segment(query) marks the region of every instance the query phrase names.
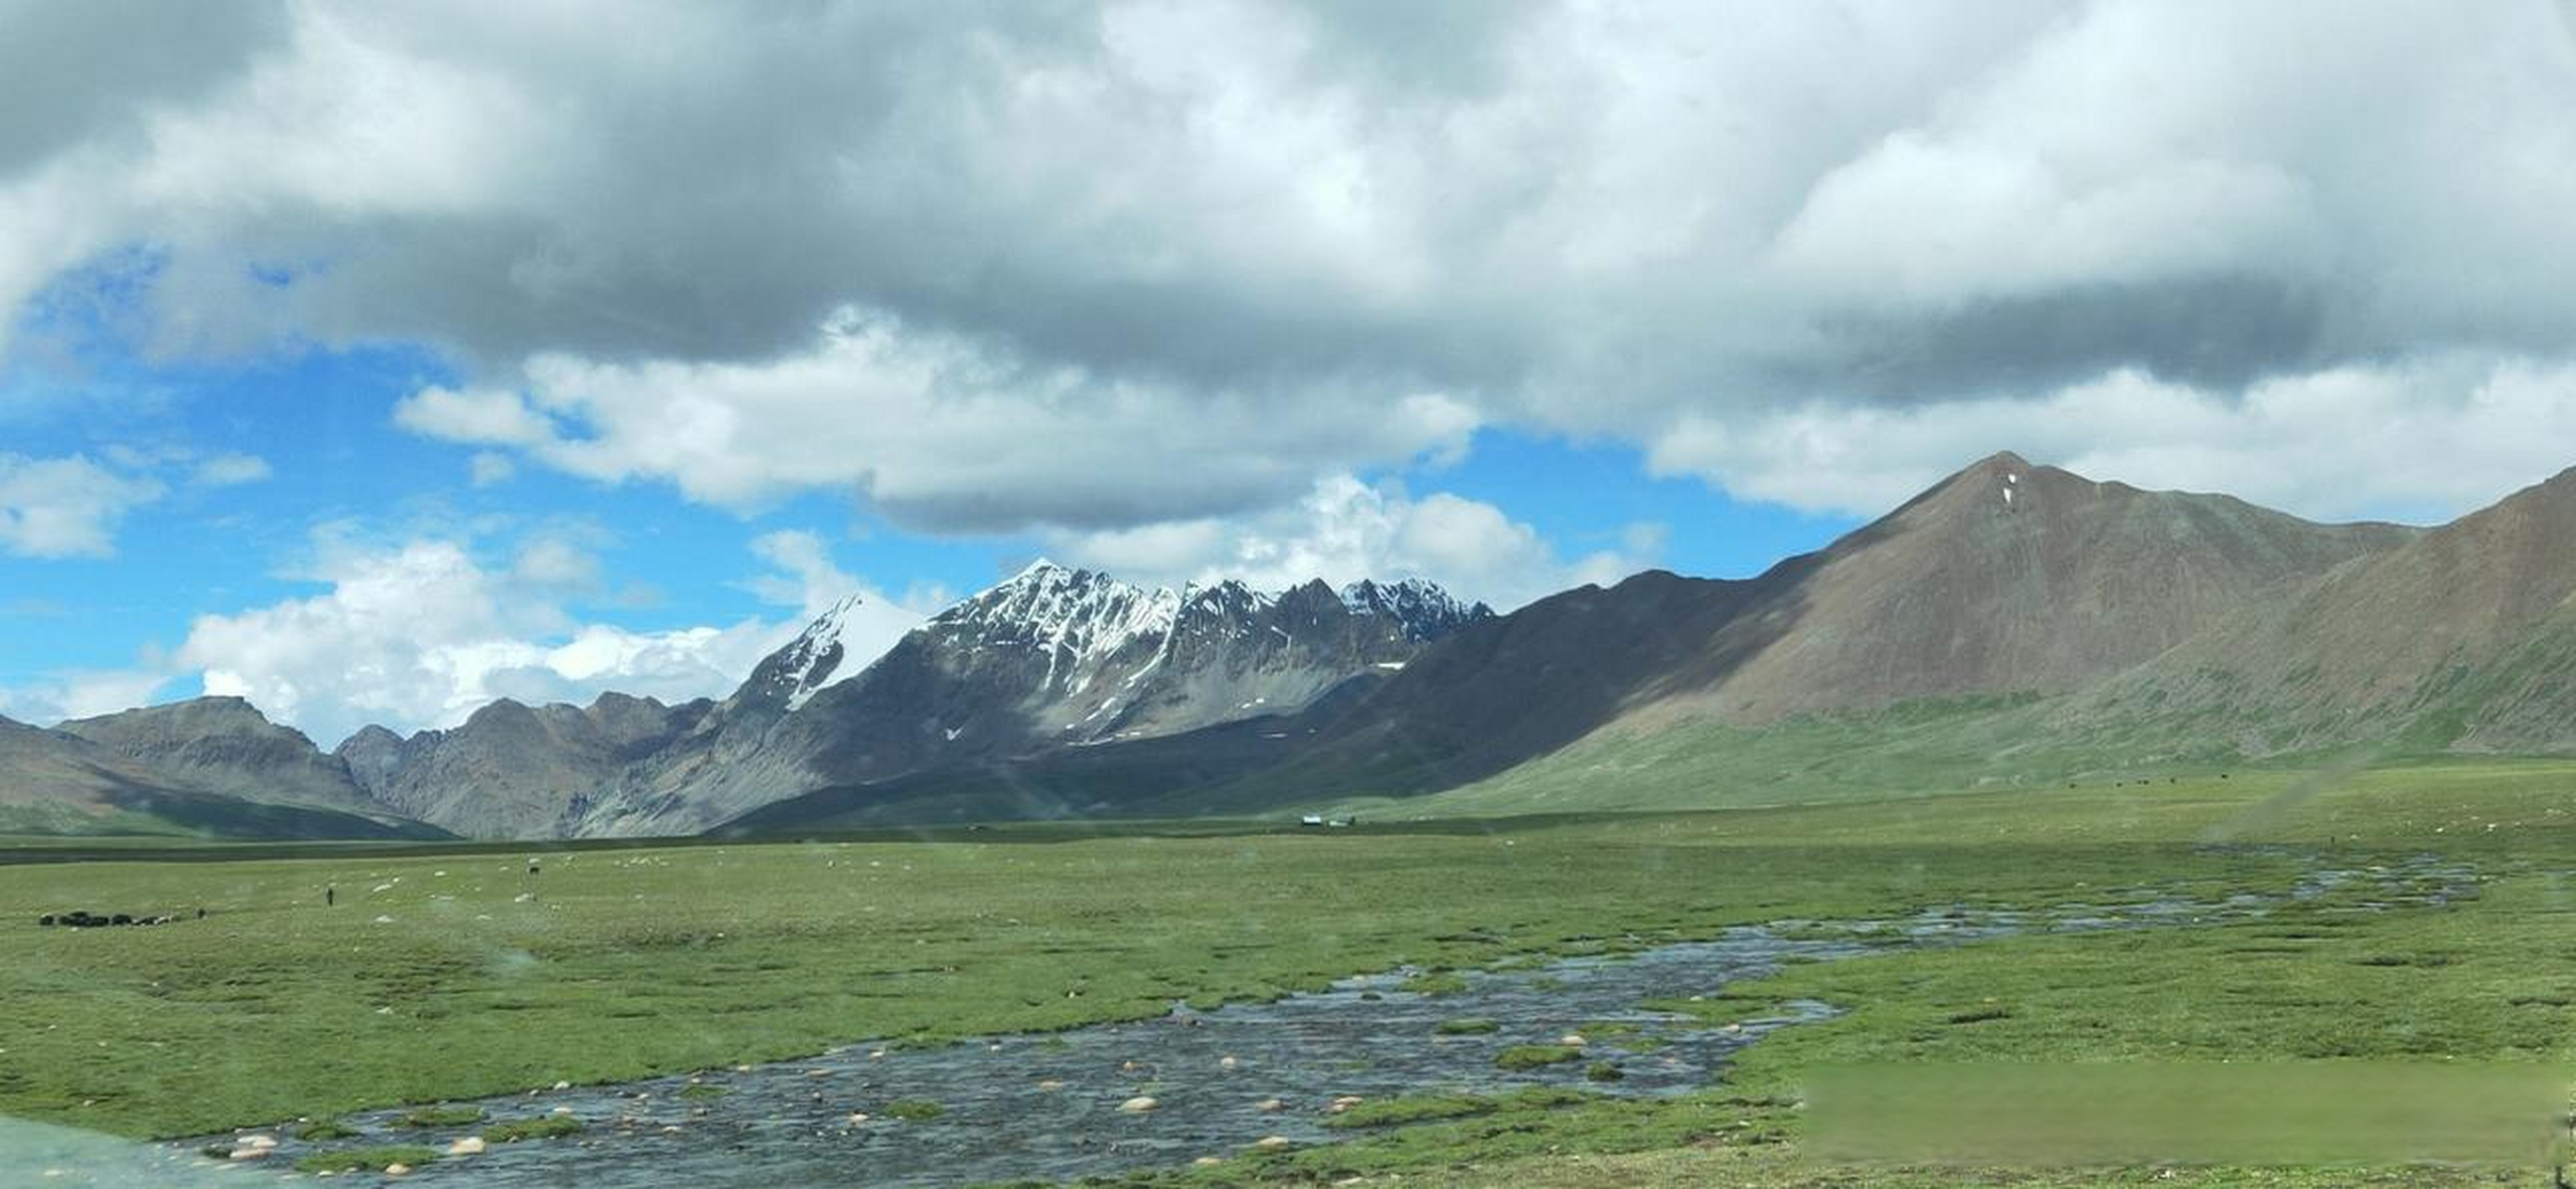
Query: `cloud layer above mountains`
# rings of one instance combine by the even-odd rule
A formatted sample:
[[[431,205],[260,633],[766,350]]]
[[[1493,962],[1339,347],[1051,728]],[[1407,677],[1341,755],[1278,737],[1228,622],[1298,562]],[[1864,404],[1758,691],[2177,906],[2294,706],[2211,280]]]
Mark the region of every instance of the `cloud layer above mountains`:
[[[469,383],[417,393],[404,423],[486,451],[478,475],[520,459],[606,479],[655,479],[731,507],[810,487],[849,488],[899,522],[936,531],[1121,530],[1296,507],[1323,477],[1456,450],[1479,423],[1627,438],[1666,469],[1804,508],[1873,509],[1961,460],[1915,449],[1893,425],[1986,449],[2019,444],[2031,423],[2133,462],[2129,480],[2231,486],[2324,514],[2378,501],[2470,501],[2535,477],[2514,436],[2435,436],[2427,465],[2485,484],[2354,473],[2266,440],[2377,415],[2392,388],[2416,422],[2489,412],[2507,391],[2534,431],[2563,424],[2576,309],[2576,40],[2565,4],[1908,3],[1870,4],[1402,4],[1133,3],[638,5],[1,5],[0,71],[38,98],[0,113],[0,310],[66,301],[109,260],[143,272],[141,327],[153,350],[201,355],[300,342],[423,341],[453,355]],[[2181,401],[2194,415],[2131,448],[2100,444],[2141,411]],[[2285,430],[2268,395],[2297,391],[2315,413]],[[82,549],[84,537],[19,529],[19,548]]]

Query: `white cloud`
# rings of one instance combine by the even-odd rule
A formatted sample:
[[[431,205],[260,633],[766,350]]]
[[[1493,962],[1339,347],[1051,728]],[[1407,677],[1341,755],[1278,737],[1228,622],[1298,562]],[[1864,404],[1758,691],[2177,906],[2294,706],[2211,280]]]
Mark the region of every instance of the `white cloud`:
[[[469,458],[469,478],[474,487],[484,487],[496,485],[512,478],[516,472],[516,465],[505,455],[489,451],[478,451]]]
[[[1461,597],[1484,600],[1505,611],[1575,584],[1611,582],[1652,564],[1663,540],[1658,525],[1631,525],[1617,546],[1568,559],[1529,524],[1514,521],[1493,505],[1439,492],[1416,498],[1394,483],[1372,486],[1345,474],[1319,481],[1302,501],[1291,507],[1240,518],[1171,522],[1124,530],[1055,534],[1048,547],[1066,561],[1104,570],[1132,581],[1161,584],[1241,578],[1260,588],[1282,588],[1320,577],[1336,586],[1361,579],[1429,578]]]
[[[547,537],[526,543],[510,567],[486,567],[467,547],[451,541],[416,540],[388,548],[373,548],[336,534],[322,538],[311,577],[326,587],[321,593],[231,614],[198,616],[174,658],[178,670],[197,672],[207,693],[245,696],[276,720],[295,724],[327,746],[370,721],[403,731],[456,724],[493,698],[586,702],[606,689],[675,701],[728,694],[761,658],[800,631],[806,620],[746,618],[729,625],[646,631],[578,621],[560,600],[569,589],[596,586],[597,560],[575,546]]]
[[[0,716],[47,727],[66,719],[92,717],[150,704],[173,682],[169,672],[139,669],[69,670],[47,674],[33,684],[13,688],[0,686]]]
[[[741,509],[816,488],[855,490],[903,522],[940,531],[1109,530],[1293,506],[1317,479],[1456,448],[1473,425],[1505,423],[1654,442],[1672,464],[1725,478],[1778,465],[1701,466],[1711,442],[1884,424],[1956,425],[2132,374],[2239,402],[2257,389],[2489,353],[2547,373],[2575,344],[2576,43],[2563,2],[2240,5],[2219,0],[1958,0],[1954,3],[1333,5],[1116,0],[920,17],[898,6],[829,6],[792,15],[570,1],[538,6],[231,6],[168,31],[169,13],[42,13],[44,52],[0,50],[0,75],[45,79],[0,124],[0,328],[81,267],[146,245],[154,261],[132,319],[161,351],[394,341],[444,348],[460,377],[405,402],[405,426],[481,449],[478,483],[526,460],[599,479],[670,482],[691,497]],[[2350,476],[2359,499],[2397,502],[2431,486],[2400,468]],[[2435,434],[2425,467],[2474,472],[2498,447]],[[2216,436],[2172,447],[2253,459]]]
[[[2238,398],[2125,371],[2030,400],[1998,399],[1901,409],[1819,405],[1738,420],[1688,419],[1654,443],[1649,465],[1659,474],[1694,473],[1744,495],[1805,509],[1875,516],[1975,458],[2003,447],[2090,475],[2156,488],[2221,491],[2317,519],[2399,516],[2436,519],[2485,504],[2576,462],[2576,366],[2540,366],[2512,359],[2449,357],[2385,365],[2341,368],[2259,383]]]
[[[226,487],[264,481],[272,477],[273,472],[269,462],[257,456],[239,453],[225,453],[206,458],[198,462],[191,473],[191,482],[198,487]]]
[[[23,556],[43,558],[104,557],[114,553],[113,536],[116,526],[131,510],[159,498],[166,490],[156,479],[115,473],[79,454],[43,460],[0,451],[0,550]]]
[[[750,547],[753,553],[776,568],[778,572],[758,576],[745,584],[747,589],[769,603],[796,608],[810,619],[844,598],[863,589],[861,580],[839,569],[831,558],[829,547],[817,534],[801,530],[780,530],[754,538]]]
[[[805,351],[766,362],[741,364],[609,364],[550,354],[529,364],[529,391],[425,389],[399,405],[396,420],[415,431],[468,444],[520,447],[558,467],[599,480],[669,479],[694,498],[746,509],[808,487],[854,487],[891,515],[936,529],[1002,531],[1038,524],[1113,525],[1270,505],[1304,490],[1316,468],[1344,462],[1386,462],[1462,451],[1477,419],[1459,401],[1421,392],[1389,402],[1325,393],[1209,401],[1168,384],[1103,381],[1077,370],[1014,366],[952,335],[912,333],[894,322],[844,313]]]

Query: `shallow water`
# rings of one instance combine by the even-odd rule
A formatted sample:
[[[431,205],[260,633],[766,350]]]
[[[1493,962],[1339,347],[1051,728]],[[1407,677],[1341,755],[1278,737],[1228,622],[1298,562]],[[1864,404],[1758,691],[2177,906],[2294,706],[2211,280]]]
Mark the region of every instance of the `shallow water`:
[[[495,1121],[566,1112],[586,1125],[579,1136],[494,1146],[485,1154],[433,1163],[405,1180],[478,1186],[865,1185],[948,1186],[1103,1175],[1239,1153],[1268,1135],[1310,1145],[1350,1134],[1325,1127],[1335,1097],[1385,1098],[1436,1091],[1490,1093],[1547,1085],[1628,1096],[1682,1093],[1709,1087],[1731,1055],[1777,1029],[1837,1014],[1825,1003],[1789,1003],[1786,1013],[1709,1027],[1687,1017],[1641,1010],[1641,1002],[1710,994],[1793,961],[1822,961],[2007,935],[2218,923],[2262,916],[2275,905],[2361,885],[2377,906],[2442,904],[2471,886],[2468,870],[2426,857],[2387,869],[2314,871],[2280,894],[2205,901],[2136,891],[2027,913],[1944,907],[1897,920],[1782,922],[1620,956],[1571,958],[1514,970],[1466,973],[1464,989],[1429,997],[1397,989],[1412,971],[1348,978],[1324,992],[1200,1013],[1178,1005],[1162,1019],[916,1049],[856,1045],[795,1062],[479,1101]],[[359,1137],[307,1145],[271,1129],[281,1145],[261,1165],[277,1170],[312,1152],[409,1142],[438,1148],[482,1128],[405,1129],[394,1109],[344,1118]],[[1509,1045],[1547,1043],[1603,1022],[1633,1026],[1630,1035],[1590,1037],[1582,1060],[1516,1073],[1495,1068],[1494,1056]],[[900,1121],[886,1115],[897,1099],[929,1100],[945,1108],[935,1120]],[[1473,1017],[1500,1025],[1492,1035],[1440,1036],[1440,1022]],[[1597,1060],[1617,1063],[1622,1080],[1594,1083],[1585,1072]],[[1143,1094],[1158,1100],[1153,1111],[1122,1113],[1119,1104]],[[233,1140],[229,1134],[175,1146],[182,1153]],[[683,1095],[693,1083],[722,1089],[711,1098]]]

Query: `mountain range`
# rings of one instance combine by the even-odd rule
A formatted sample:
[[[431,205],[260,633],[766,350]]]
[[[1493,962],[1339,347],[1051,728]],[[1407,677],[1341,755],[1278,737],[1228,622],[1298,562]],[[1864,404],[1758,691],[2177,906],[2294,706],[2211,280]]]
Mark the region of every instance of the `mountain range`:
[[[677,705],[607,693],[587,707],[494,702],[455,727],[403,736],[370,726],[327,753],[236,699],[201,699],[39,728],[0,721],[0,821],[20,830],[126,828],[140,821],[228,834],[444,833],[483,838],[799,831],[919,820],[1262,812],[1366,797],[1434,812],[1510,802],[1494,790],[1538,789],[1557,808],[1619,806],[1649,756],[1669,804],[1723,804],[1817,784],[2015,780],[2338,754],[2576,751],[2576,471],[2441,527],[2313,523],[2222,495],[2139,490],[2000,454],[1979,461],[1835,543],[1745,579],[1698,579],[1654,571],[1554,595],[1502,616],[1417,580],[1257,591],[1237,581],[1161,591],[1043,562],[936,615],[871,662],[841,644],[864,602],[844,601],[767,659],[728,698]],[[1902,756],[1899,775],[1862,775],[1861,756]],[[1792,741],[1826,738],[1843,754],[1789,757]]]

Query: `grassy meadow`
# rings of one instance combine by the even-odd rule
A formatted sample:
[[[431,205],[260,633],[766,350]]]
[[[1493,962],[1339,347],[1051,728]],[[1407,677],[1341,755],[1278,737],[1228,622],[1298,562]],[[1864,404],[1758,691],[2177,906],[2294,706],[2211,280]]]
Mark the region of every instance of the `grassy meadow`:
[[[1984,1171],[1838,1168],[1803,1154],[1798,1103],[1802,1071],[1847,1061],[2486,1057],[2565,1062],[2576,1033],[2576,764],[2504,761],[2400,766],[2333,776],[2281,770],[1686,814],[1465,819],[1324,831],[1245,824],[1083,830],[1056,826],[762,844],[185,850],[159,843],[0,867],[0,1113],[121,1135],[157,1136],[798,1056],[863,1038],[913,1043],[1161,1014],[1171,1002],[1264,998],[1407,962],[1438,969],[1651,945],[1752,921],[1890,914],[1932,905],[2042,906],[2153,887],[2205,897],[2286,887],[2299,869],[2282,842],[2350,867],[2433,851],[2477,865],[2480,895],[2451,908],[2349,913],[2333,898],[2230,926],[2021,938],[1788,969],[1676,1009],[1731,1020],[1789,998],[1824,999],[1849,1014],[1764,1039],[1721,1087],[1678,1101],[1440,1100],[1381,1107],[1344,1144],[1138,1176],[1143,1183],[1332,1182],[1411,1185],[2496,1184],[2501,1173],[2476,1169]],[[40,912],[181,913],[166,927],[78,931],[35,927]]]

